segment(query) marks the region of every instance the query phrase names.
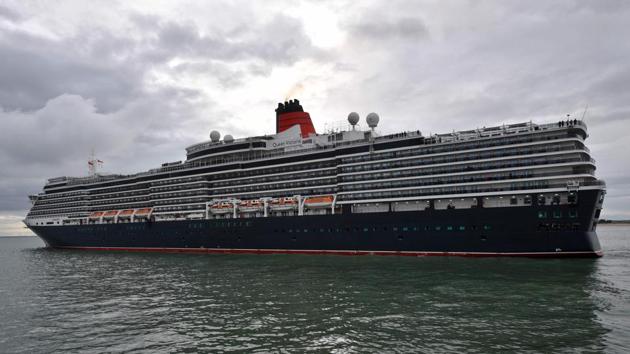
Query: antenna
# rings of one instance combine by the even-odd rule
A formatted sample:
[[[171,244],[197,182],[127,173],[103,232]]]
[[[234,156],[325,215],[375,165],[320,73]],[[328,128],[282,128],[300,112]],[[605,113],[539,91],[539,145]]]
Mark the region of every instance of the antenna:
[[[90,159],[88,160],[88,164],[89,176],[93,176],[97,175],[98,169],[102,166],[103,162],[103,161],[96,158],[95,155],[94,148],[91,149]]]
[[[586,104],[585,108],[582,115],[581,120],[584,121],[588,108],[588,104]]]

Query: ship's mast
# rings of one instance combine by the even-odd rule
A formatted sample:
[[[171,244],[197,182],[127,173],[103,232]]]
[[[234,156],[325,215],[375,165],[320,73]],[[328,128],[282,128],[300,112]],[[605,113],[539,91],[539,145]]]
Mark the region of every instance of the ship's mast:
[[[102,165],[103,161],[96,158],[95,153],[93,147],[91,150],[90,159],[88,160],[88,164],[89,176],[94,176],[97,174],[98,170]]]

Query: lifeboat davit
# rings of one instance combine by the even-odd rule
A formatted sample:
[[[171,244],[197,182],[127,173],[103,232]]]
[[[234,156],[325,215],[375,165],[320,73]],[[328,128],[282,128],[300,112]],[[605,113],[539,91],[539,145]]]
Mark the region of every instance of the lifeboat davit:
[[[304,202],[304,206],[307,208],[313,209],[331,207],[334,200],[333,196],[331,195],[325,195],[327,196],[307,197]]]
[[[210,212],[213,214],[223,214],[232,213],[234,210],[234,206],[232,202],[219,202],[210,206]]]
[[[263,210],[264,205],[263,201],[259,200],[244,200],[246,201],[241,201],[239,204],[239,211],[243,213],[247,213],[258,212]]]
[[[269,208],[273,211],[282,211],[293,210],[297,209],[298,205],[298,202],[296,198],[292,197],[286,197],[282,198],[273,198],[269,204]]]

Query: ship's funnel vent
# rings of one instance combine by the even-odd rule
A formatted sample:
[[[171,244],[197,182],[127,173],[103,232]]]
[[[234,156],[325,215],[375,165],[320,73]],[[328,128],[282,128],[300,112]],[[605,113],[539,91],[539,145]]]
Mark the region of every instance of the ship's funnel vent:
[[[307,137],[316,133],[311,119],[309,114],[305,112],[297,99],[286,101],[283,103],[278,103],[278,106],[275,111],[276,113],[276,133],[279,133],[295,125],[299,125],[301,129],[301,133],[302,137]]]

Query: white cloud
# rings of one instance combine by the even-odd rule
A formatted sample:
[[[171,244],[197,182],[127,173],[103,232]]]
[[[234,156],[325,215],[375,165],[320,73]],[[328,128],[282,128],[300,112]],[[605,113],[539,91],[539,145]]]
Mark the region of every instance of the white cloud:
[[[24,215],[14,215],[3,213],[0,216],[0,236],[27,236],[34,234],[28,229],[25,226],[22,222]]]

